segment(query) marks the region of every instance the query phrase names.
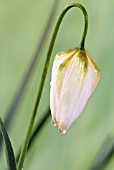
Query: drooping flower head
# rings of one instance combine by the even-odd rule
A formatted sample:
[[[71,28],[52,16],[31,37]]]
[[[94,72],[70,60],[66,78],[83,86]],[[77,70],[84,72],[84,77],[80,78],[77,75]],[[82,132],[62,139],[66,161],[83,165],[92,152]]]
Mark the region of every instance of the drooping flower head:
[[[54,60],[52,71],[51,89],[50,92],[50,105],[53,125],[58,125],[58,128],[60,132],[64,134],[74,121],[80,114],[83,110],[89,98],[95,89],[98,83],[100,76],[100,70],[96,64],[94,62],[89,54],[86,50],[81,50],[77,48],[74,49],[65,51],[57,54]]]

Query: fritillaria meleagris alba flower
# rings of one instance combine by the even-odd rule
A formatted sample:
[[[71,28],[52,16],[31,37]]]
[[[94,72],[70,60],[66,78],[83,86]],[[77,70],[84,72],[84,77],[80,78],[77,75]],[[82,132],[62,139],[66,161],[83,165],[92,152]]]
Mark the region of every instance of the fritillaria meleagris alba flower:
[[[50,105],[53,125],[58,125],[59,131],[64,134],[74,121],[80,114],[83,110],[89,98],[95,89],[98,83],[100,76],[100,70],[96,64],[94,62],[89,54],[86,50],[81,50],[77,48],[76,47],[75,49],[64,51],[56,55],[53,65],[52,72],[51,88],[50,93]]]

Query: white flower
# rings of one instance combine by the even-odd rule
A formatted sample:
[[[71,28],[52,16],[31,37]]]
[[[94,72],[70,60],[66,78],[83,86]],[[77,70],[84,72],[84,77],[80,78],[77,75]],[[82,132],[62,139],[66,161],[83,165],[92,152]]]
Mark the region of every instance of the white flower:
[[[78,49],[79,48],[75,48],[75,49],[65,51],[57,54],[54,61],[52,71],[51,89],[50,92],[50,105],[53,125],[58,125],[58,128],[60,132],[64,134],[74,121],[80,114],[83,110],[89,98],[95,89],[98,83],[100,76],[100,70],[96,64],[94,62],[90,56],[87,51]]]

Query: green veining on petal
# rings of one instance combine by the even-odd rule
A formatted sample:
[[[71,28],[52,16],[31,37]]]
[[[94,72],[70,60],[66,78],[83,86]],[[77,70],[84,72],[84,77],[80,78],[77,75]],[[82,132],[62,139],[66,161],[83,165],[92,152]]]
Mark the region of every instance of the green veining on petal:
[[[100,68],[92,61],[93,64],[96,70],[100,73]]]
[[[80,60],[81,64],[80,62],[80,67],[83,68],[85,74],[87,72],[88,68],[88,59],[87,61],[86,51],[84,50],[80,50],[78,54],[78,56]]]
[[[61,64],[60,65],[58,70],[61,71],[64,69],[64,68],[68,63],[70,59],[69,58],[66,60]]]
[[[62,51],[60,56],[59,56],[60,58],[62,54],[63,55],[64,55],[64,61],[59,65],[57,73],[57,80],[56,78],[57,90],[58,96],[60,96],[62,86],[63,80],[62,72],[63,73],[62,71],[64,70],[64,72],[67,68],[67,67],[69,64],[72,58],[77,52],[79,49],[75,49],[77,48],[73,49],[72,49],[70,53],[69,51],[69,55],[66,51],[63,51],[63,54]]]
[[[70,61],[73,56],[77,53],[78,49],[72,49],[71,51],[69,50],[65,51],[67,52],[63,54],[66,55],[64,54],[68,54],[67,51],[70,51],[69,56],[65,61],[60,64],[58,71],[62,71]],[[72,54],[72,52],[73,52],[73,53]]]
[[[98,72],[99,73],[100,73],[100,69],[96,64],[86,50],[86,53],[90,59],[93,64],[95,68]]]
[[[78,52],[79,50],[79,48],[72,48],[74,49],[65,50],[61,52],[60,52],[57,54],[58,56],[63,55],[74,52]]]

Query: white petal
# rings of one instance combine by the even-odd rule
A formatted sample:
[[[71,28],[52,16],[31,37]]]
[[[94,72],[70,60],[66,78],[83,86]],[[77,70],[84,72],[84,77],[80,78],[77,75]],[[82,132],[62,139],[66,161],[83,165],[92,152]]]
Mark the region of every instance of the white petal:
[[[77,55],[78,54],[74,55],[70,62],[64,78],[63,83],[63,84],[59,101],[59,106],[56,118],[58,123],[58,126],[60,121],[64,123],[61,125],[60,123],[60,126],[64,126],[58,128],[68,128],[70,119],[71,118],[74,111],[74,107],[77,105],[79,96],[82,88],[82,81],[84,73],[83,74],[82,69],[78,69],[80,68],[80,61],[78,57],[77,59]],[[82,75],[81,73],[82,71]],[[66,124],[68,125],[65,125]]]
[[[57,55],[54,61],[53,67],[52,70],[52,78],[50,96],[50,105],[52,116],[54,123],[58,125],[59,129],[65,133],[66,131],[80,114],[83,110],[91,94],[92,94],[96,87],[98,83],[100,76],[99,68],[97,66],[91,58],[87,51],[79,51],[79,49],[74,49],[76,50],[66,51],[61,53]]]
[[[73,54],[74,54],[74,50],[73,52],[70,52],[70,56],[68,51],[68,54],[64,55],[64,53],[62,53],[59,55],[57,54],[54,61],[52,71],[52,79],[51,83],[50,98],[50,106],[52,117],[53,122],[54,124],[58,123],[56,121],[56,116],[57,110],[59,106],[58,105],[59,95],[61,90],[62,84],[61,80],[63,79],[59,79],[58,74],[58,69],[61,64],[62,63]]]

